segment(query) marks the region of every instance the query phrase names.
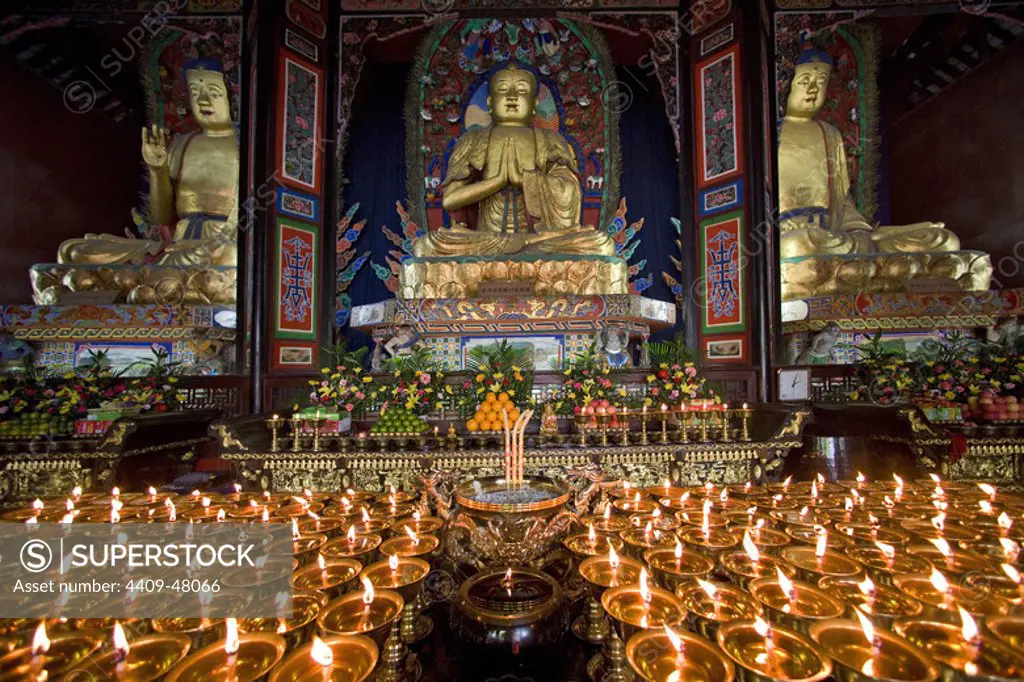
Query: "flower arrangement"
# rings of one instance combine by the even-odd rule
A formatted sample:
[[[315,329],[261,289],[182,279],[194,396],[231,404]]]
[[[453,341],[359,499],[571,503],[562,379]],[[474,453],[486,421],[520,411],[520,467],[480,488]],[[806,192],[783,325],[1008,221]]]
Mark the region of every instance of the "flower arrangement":
[[[388,361],[393,377],[393,382],[381,388],[379,392],[385,399],[380,410],[382,414],[392,407],[398,407],[418,416],[423,416],[436,409],[441,409],[446,395],[452,395],[453,387],[445,385],[443,372],[434,366],[430,352],[425,349],[418,349],[407,356],[396,357]]]
[[[495,432],[503,430],[504,422],[503,411],[511,426],[518,418],[522,407],[532,403],[533,372],[523,368],[529,363],[529,349],[517,348],[503,340],[497,343],[472,348],[468,354],[466,364],[470,376],[464,380],[458,391],[457,405],[466,413],[472,412],[472,416],[466,421],[466,429],[471,432]]]
[[[369,350],[364,347],[353,353],[341,352],[335,354],[333,365],[321,368],[321,378],[308,381],[311,387],[310,402],[313,407],[322,408],[331,413],[350,414],[362,409],[365,404],[378,395],[378,387],[372,375],[364,369],[362,364]]]
[[[880,405],[888,405],[908,400],[915,385],[914,368],[910,366],[907,355],[902,349],[883,342],[880,331],[868,342],[856,347],[859,353],[859,359],[855,366],[856,387],[850,392],[849,397],[852,401],[868,400]]]
[[[721,402],[717,394],[707,383],[705,378],[700,376],[696,364],[692,359],[692,353],[679,338],[668,341],[648,343],[647,352],[651,360],[652,371],[644,377],[647,390],[645,404],[650,407],[664,404],[675,405],[684,401],[701,400],[710,400],[717,404]]]
[[[571,359],[567,368],[563,372],[565,383],[555,397],[555,411],[564,414],[580,414],[590,409],[600,407],[607,408],[626,401],[628,394],[624,388],[614,386],[612,371],[592,346],[588,351],[576,355]]]

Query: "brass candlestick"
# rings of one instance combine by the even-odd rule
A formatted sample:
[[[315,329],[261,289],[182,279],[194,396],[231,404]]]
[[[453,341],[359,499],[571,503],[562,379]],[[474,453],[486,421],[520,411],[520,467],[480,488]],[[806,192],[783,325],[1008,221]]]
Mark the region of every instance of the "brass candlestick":
[[[747,442],[751,441],[750,430],[749,432],[750,420],[752,415],[752,411],[744,402],[742,409],[738,410],[741,420],[741,430],[740,441]]]
[[[374,682],[416,682],[422,674],[422,666],[418,660],[409,660],[408,655],[409,651],[402,640],[399,623],[395,622],[392,626],[385,644],[380,668],[374,677]]]
[[[587,447],[587,439],[586,426],[587,416],[581,413],[574,416],[574,420],[577,430],[579,442],[578,443],[580,447]]]
[[[609,443],[608,433],[611,416],[605,412],[597,416],[600,434],[600,443],[602,447],[607,447]]]
[[[271,432],[270,452],[278,452],[280,448],[279,445],[279,431],[281,419],[277,414],[273,414],[271,418],[266,420],[266,422]]]
[[[710,425],[710,413],[706,410],[702,410],[699,417],[700,433],[700,442],[710,442],[710,437],[709,433]]]
[[[661,412],[661,431],[659,439],[659,444],[669,444],[669,440],[667,428],[668,418],[668,413],[666,408],[663,404]]]
[[[727,404],[722,411],[720,416],[721,420],[721,427],[720,442],[730,442],[729,417],[730,413]]]
[[[687,411],[684,404],[681,404],[679,413],[680,423],[680,443],[685,444],[689,444],[689,438],[687,425],[686,421],[687,417]]]
[[[297,414],[293,415],[289,420],[291,428],[292,439],[291,452],[297,452],[301,450],[301,419]]]
[[[622,420],[620,428],[620,445],[625,447],[630,445],[629,431],[630,425],[629,421],[630,415],[628,408],[622,408],[621,413]]]
[[[644,407],[640,415],[641,429],[640,445],[649,445],[649,439],[647,429],[647,424],[649,417],[646,407]]]
[[[312,428],[313,432],[312,443],[312,448],[313,452],[320,452],[321,448],[321,427],[323,419],[321,417],[318,413],[312,421]]]

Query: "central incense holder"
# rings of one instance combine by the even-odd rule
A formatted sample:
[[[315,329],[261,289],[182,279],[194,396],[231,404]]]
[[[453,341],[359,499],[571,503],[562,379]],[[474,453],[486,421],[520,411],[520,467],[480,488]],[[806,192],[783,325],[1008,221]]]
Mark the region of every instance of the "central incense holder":
[[[564,607],[564,591],[550,575],[530,569],[516,568],[481,572],[465,581],[460,588],[451,617],[452,630],[459,640],[516,654],[527,648],[558,644],[568,627],[568,612]]]
[[[455,489],[454,498],[457,507],[450,515],[445,530],[443,544],[444,550],[454,561],[482,568],[529,564],[541,559],[559,545],[568,533],[573,518],[565,508],[571,494],[565,487],[549,479],[529,476],[513,484],[499,476],[470,480]]]

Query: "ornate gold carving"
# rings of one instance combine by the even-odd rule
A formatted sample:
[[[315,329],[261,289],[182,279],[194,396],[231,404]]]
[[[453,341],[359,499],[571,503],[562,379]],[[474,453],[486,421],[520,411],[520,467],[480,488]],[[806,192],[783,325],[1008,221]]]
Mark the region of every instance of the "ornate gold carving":
[[[898,410],[898,414],[908,422],[914,435],[921,434],[929,436],[937,436],[939,435],[931,426],[923,415],[917,408],[909,407],[905,407]]]
[[[227,450],[248,451],[249,448],[234,435],[229,425],[223,422],[211,424],[211,431],[218,436],[221,447]]]
[[[780,430],[773,436],[777,440],[781,440],[787,437],[794,437],[799,438],[805,425],[805,422],[812,414],[810,410],[797,410],[788,415],[786,422]]]

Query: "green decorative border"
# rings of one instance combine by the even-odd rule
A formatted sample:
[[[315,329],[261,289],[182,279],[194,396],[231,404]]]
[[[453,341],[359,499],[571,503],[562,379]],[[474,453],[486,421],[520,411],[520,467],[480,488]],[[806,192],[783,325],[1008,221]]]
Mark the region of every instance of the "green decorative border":
[[[700,269],[702,285],[700,289],[702,300],[706,295],[706,277],[707,232],[709,228],[737,220],[737,241],[739,253],[737,257],[739,308],[739,322],[733,324],[708,326],[708,305],[706,299],[701,301],[701,320],[702,336],[706,337],[722,333],[745,332],[747,328],[747,310],[746,271],[743,262],[744,258],[745,242],[744,210],[739,210],[716,216],[700,222]]]
[[[277,216],[275,225],[274,270],[275,276],[273,282],[275,288],[274,297],[274,339],[317,340],[319,326],[318,293],[318,286],[320,267],[319,257],[320,247],[320,232],[319,227],[310,224],[284,218]],[[282,301],[280,287],[282,275],[281,268],[281,261],[282,227],[286,227],[313,235],[313,250],[311,255],[312,279],[311,314],[312,312],[311,332],[300,332],[292,330],[282,330],[280,326],[280,318]]]
[[[406,94],[405,118],[406,122],[406,192],[410,215],[426,230],[428,226],[423,190],[423,168],[421,148],[424,123],[419,114],[422,103],[424,86],[422,80],[429,60],[446,34],[462,20],[447,22],[434,27],[421,42],[414,58],[414,66],[408,82]],[[606,145],[604,158],[605,182],[603,189],[599,229],[610,223],[619,202],[622,157],[619,130],[619,113],[612,108],[603,107]],[[603,94],[615,78],[615,70],[610,51],[601,31],[595,27],[580,24],[559,16],[558,20],[573,32],[595,56],[599,62]]]

